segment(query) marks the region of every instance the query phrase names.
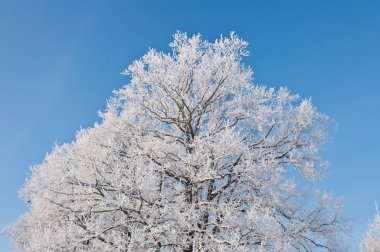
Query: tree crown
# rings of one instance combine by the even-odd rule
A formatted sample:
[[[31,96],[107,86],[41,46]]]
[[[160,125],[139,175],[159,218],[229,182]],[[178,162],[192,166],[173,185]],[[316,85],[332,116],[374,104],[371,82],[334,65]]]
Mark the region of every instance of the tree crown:
[[[30,212],[24,215],[9,231],[18,247],[26,251],[242,251],[308,251],[318,248],[339,252],[343,246],[339,240],[342,223],[338,213],[342,204],[335,204],[327,193],[301,191],[290,174],[300,174],[306,184],[318,181],[325,163],[317,153],[327,134],[328,117],[316,111],[309,98],[302,100],[284,88],[277,90],[252,84],[252,70],[241,63],[242,57],[248,56],[247,43],[233,33],[228,37],[222,37],[213,43],[203,40],[200,35],[189,36],[179,32],[174,35],[171,53],[164,53],[151,49],[140,59],[135,61],[124,73],[131,76],[131,82],[117,92],[108,102],[107,110],[101,114],[102,122],[91,128],[79,130],[75,142],[55,147],[42,164],[35,167],[22,193],[30,203]]]

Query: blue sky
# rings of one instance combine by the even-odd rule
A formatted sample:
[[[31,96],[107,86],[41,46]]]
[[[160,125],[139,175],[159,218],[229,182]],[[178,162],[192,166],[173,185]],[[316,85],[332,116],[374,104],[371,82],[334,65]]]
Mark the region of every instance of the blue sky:
[[[98,120],[97,111],[105,108],[106,101],[112,94],[112,90],[122,87],[128,79],[119,74],[135,59],[139,58],[151,47],[167,51],[171,36],[177,30],[193,33],[201,33],[207,39],[213,40],[232,31],[250,42],[251,56],[244,61],[253,67],[256,84],[278,87],[285,86],[304,97],[311,97],[315,105],[338,123],[339,129],[324,148],[323,156],[330,160],[331,167],[322,185],[336,196],[342,196],[345,201],[345,215],[350,218],[353,231],[352,244],[357,244],[375,210],[374,201],[380,202],[380,82],[380,1],[242,1],[43,1],[0,0],[0,219],[0,228],[16,220],[21,213],[27,211],[23,201],[18,198],[18,191],[24,183],[31,165],[40,163],[55,142],[62,143],[72,141],[79,127],[88,127]],[[7,237],[3,235],[0,239],[0,251],[11,251]]]

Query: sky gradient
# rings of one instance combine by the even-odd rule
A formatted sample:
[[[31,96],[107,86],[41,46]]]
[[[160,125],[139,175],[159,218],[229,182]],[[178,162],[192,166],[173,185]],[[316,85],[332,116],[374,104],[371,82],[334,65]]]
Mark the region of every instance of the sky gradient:
[[[353,249],[356,250],[360,239],[375,211],[374,201],[380,202],[380,82],[380,1],[220,1],[33,1],[0,0],[0,223],[0,228],[17,220],[18,216],[27,210],[23,201],[18,198],[18,193],[29,173],[29,166],[41,162],[54,143],[61,143],[73,141],[79,127],[89,127],[98,120],[97,111],[103,110],[113,90],[121,88],[128,80],[120,74],[133,60],[141,57],[150,47],[168,52],[172,34],[179,30],[191,34],[200,33],[209,41],[233,31],[250,43],[251,56],[243,61],[253,67],[256,84],[277,87],[284,86],[306,98],[310,97],[319,110],[332,118],[337,123],[338,128],[321,154],[331,162],[331,166],[322,185],[335,196],[345,198],[345,216],[351,219]],[[8,238],[4,234],[0,238],[0,251],[11,251]]]

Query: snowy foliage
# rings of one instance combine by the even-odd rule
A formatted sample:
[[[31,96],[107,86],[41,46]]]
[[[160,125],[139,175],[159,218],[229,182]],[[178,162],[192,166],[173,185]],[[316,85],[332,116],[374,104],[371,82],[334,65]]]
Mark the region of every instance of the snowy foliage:
[[[369,230],[361,240],[360,249],[361,252],[376,252],[380,251],[380,216],[378,211],[373,220],[370,224],[369,226]]]
[[[213,43],[203,40],[200,35],[189,37],[184,33],[177,33],[170,45],[173,51],[169,54],[150,50],[140,59],[136,61],[123,73],[131,77],[131,81],[108,101],[107,110],[101,114],[102,122],[91,128],[78,131],[75,142],[55,147],[40,165],[33,167],[31,176],[22,191],[22,195],[29,203],[30,211],[7,229],[20,251],[286,251],[310,251],[318,249],[329,251],[342,251],[341,235],[342,224],[339,213],[342,203],[336,202],[323,190],[315,190],[326,163],[317,154],[327,135],[329,120],[325,115],[318,113],[308,99],[302,100],[284,88],[276,90],[252,84],[252,70],[241,63],[242,57],[248,56],[247,43],[232,33],[230,37],[222,37]]]

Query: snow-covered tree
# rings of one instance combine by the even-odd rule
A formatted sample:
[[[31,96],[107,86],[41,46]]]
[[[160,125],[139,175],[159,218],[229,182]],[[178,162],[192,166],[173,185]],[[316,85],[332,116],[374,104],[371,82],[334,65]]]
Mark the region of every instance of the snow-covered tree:
[[[364,236],[361,241],[360,248],[361,252],[376,252],[380,251],[380,216],[378,210],[374,218],[372,222],[369,225],[369,230]],[[377,206],[376,207],[376,211],[377,210]]]
[[[241,62],[243,56],[248,56],[247,43],[232,33],[230,37],[222,37],[213,43],[203,40],[200,35],[189,37],[184,33],[176,33],[171,44],[171,53],[162,53],[152,49],[140,59],[135,61],[123,74],[130,76],[130,82],[115,94],[108,102],[107,110],[101,114],[102,122],[91,128],[78,131],[75,142],[55,147],[40,165],[35,166],[22,192],[31,209],[7,230],[21,251],[281,251],[310,251],[315,250],[342,251],[342,224],[339,213],[342,203],[333,200],[325,191],[316,189],[326,163],[319,157],[318,152],[327,135],[329,119],[318,112],[308,99],[301,100],[284,88],[277,90],[252,84],[252,70]]]

